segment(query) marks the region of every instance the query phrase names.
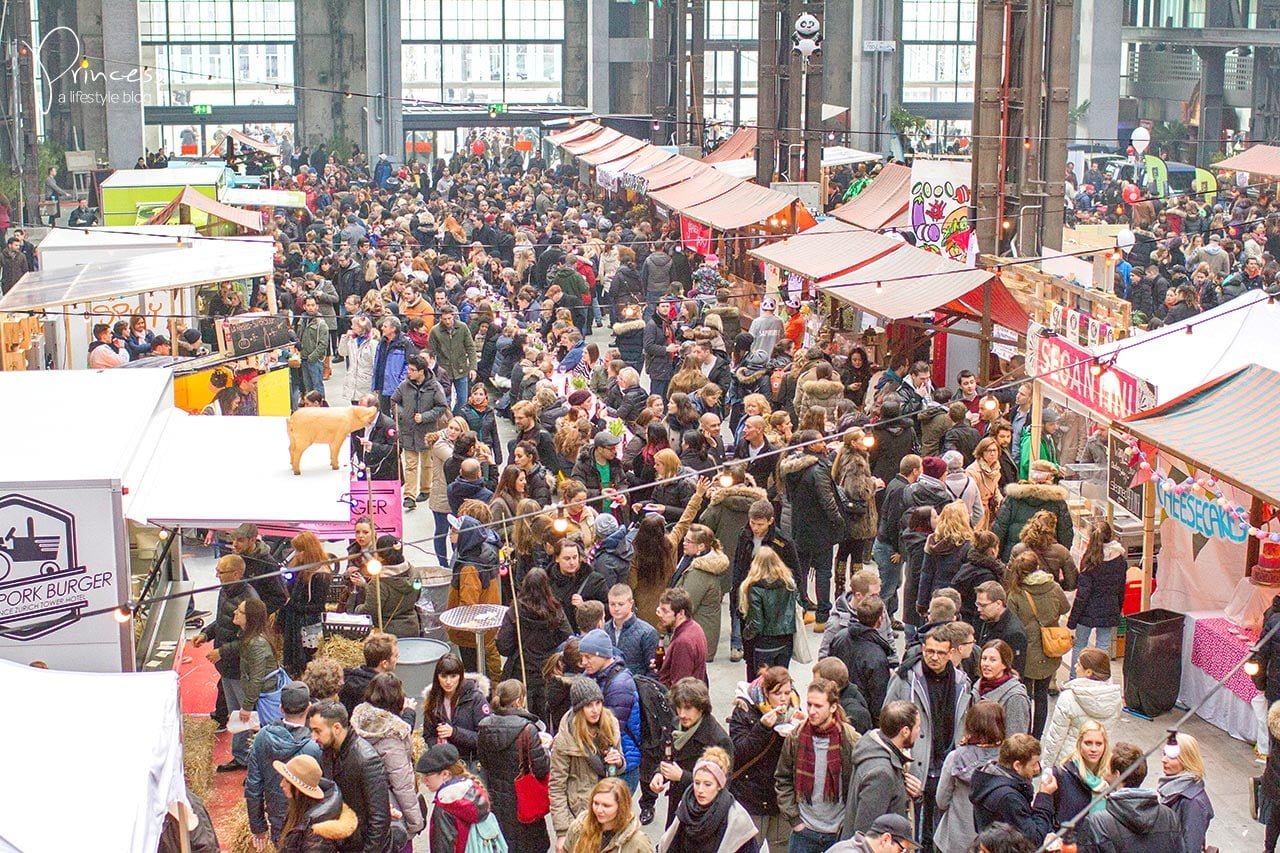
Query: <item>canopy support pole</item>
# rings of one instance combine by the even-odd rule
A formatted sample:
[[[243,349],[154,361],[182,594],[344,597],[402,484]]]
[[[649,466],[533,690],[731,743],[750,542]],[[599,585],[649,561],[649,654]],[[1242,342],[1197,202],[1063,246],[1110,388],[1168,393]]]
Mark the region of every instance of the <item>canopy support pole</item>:
[[[1031,462],[1040,459],[1043,411],[1044,400],[1043,395],[1043,383],[1039,380],[1034,380],[1032,384],[1032,397],[1030,413],[1030,438],[1029,449]],[[1013,441],[1020,441],[1020,436],[1014,436]]]
[[[978,365],[979,369],[978,383],[985,388],[990,379],[990,368],[993,328],[991,316],[992,310],[991,303],[992,299],[991,288],[993,282],[999,279],[992,279],[982,286],[982,315],[980,329],[979,348],[980,348]]]
[[[1248,536],[1246,542],[1245,578],[1251,576],[1252,568],[1258,561],[1260,550],[1260,540],[1253,536]],[[1263,514],[1263,501],[1255,496],[1251,496],[1251,501],[1249,515],[1251,526],[1258,527],[1264,523]]]
[[[1154,574],[1154,557],[1156,494],[1154,479],[1149,479],[1143,486],[1142,576],[1141,581],[1141,607],[1143,611],[1150,609]]]

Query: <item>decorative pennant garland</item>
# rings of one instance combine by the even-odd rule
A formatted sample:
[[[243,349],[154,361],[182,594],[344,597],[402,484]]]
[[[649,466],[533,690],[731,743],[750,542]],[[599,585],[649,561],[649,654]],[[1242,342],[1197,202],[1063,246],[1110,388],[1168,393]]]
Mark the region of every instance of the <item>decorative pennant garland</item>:
[[[1139,468],[1141,480],[1153,479],[1160,490],[1176,494],[1188,494],[1198,488],[1213,498],[1213,503],[1223,510],[1247,535],[1262,541],[1280,543],[1280,532],[1274,532],[1252,525],[1248,509],[1227,497],[1217,480],[1212,477],[1188,477],[1180,482],[1158,470],[1141,447],[1139,441],[1126,434],[1123,439],[1130,451],[1129,466]],[[1275,511],[1264,505],[1263,516],[1268,523]]]

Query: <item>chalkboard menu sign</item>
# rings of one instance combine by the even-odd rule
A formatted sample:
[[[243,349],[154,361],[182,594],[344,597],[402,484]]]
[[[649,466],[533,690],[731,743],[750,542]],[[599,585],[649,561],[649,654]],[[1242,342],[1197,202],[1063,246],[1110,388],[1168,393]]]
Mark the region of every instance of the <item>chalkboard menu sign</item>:
[[[261,353],[286,346],[291,343],[291,329],[288,317],[278,314],[250,313],[219,319],[218,326],[221,353],[226,355],[243,356]]]
[[[1130,448],[1117,433],[1111,432],[1108,439],[1108,497],[1119,506],[1139,519],[1143,516],[1143,487],[1132,488],[1130,485],[1136,472],[1129,465],[1131,453]]]

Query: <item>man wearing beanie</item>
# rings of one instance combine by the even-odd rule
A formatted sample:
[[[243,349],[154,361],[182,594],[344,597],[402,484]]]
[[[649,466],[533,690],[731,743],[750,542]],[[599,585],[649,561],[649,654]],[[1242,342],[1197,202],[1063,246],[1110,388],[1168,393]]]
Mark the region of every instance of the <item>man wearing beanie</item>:
[[[582,670],[597,685],[605,705],[618,720],[622,743],[622,751],[628,767],[621,777],[634,792],[638,788],[640,776],[641,714],[640,699],[633,675],[617,654],[612,640],[607,632],[599,628],[586,633],[579,642]]]
[[[250,829],[256,840],[265,842],[269,831],[271,844],[277,845],[287,816],[289,802],[280,786],[280,774],[274,769],[273,762],[287,763],[297,755],[306,755],[320,761],[321,747],[312,739],[305,716],[312,700],[306,683],[291,681],[281,691],[281,707],[284,715],[283,719],[263,727],[253,740],[248,759],[244,791]]]
[[[619,583],[624,583],[628,580],[630,568],[634,553],[629,529],[620,526],[616,518],[609,513],[602,513],[596,517],[593,525],[596,539],[587,555],[587,561],[593,572],[601,575],[610,588]],[[625,652],[625,647],[618,645]]]

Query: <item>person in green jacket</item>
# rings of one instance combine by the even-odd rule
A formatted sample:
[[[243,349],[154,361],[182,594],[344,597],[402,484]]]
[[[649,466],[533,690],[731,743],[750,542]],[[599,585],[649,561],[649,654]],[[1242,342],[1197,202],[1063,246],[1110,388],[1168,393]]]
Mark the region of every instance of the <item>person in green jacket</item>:
[[[548,285],[558,284],[564,294],[564,304],[572,310],[576,326],[586,334],[589,330],[589,322],[583,321],[590,316],[590,286],[585,277],[575,269],[576,257],[571,254],[566,257],[561,266],[547,276]]]
[[[250,712],[254,710],[261,693],[276,689],[276,679],[273,675],[280,665],[276,651],[270,639],[267,609],[259,598],[248,598],[240,603],[233,615],[233,623],[240,628],[240,682],[242,689],[239,717],[242,722],[248,722]]]
[[[301,364],[299,371],[301,380],[299,397],[311,391],[318,391],[322,396],[325,392],[323,381],[324,362],[328,354],[330,343],[329,328],[319,310],[319,304],[315,295],[308,293],[302,301],[303,315],[297,320],[296,333]]]
[[[1057,466],[1058,462],[1057,446],[1053,439],[1058,427],[1059,417],[1057,412],[1046,407],[1042,414],[1039,459],[1046,460]],[[1027,480],[1031,463],[1031,431],[1029,425],[1020,436],[1019,480]]]
[[[457,311],[453,305],[447,304],[440,311],[440,321],[432,327],[428,337],[428,348],[435,357],[439,368],[444,370],[452,382],[454,394],[453,401],[453,412],[460,413],[469,398],[470,382],[476,378],[477,352],[474,339],[470,330],[465,324],[458,322]]]
[[[756,551],[745,579],[741,585],[737,602],[732,602],[742,615],[742,634],[748,675],[753,678],[761,667],[777,666],[786,667],[790,664],[796,623],[797,587],[791,570],[774,549],[762,544]]]

